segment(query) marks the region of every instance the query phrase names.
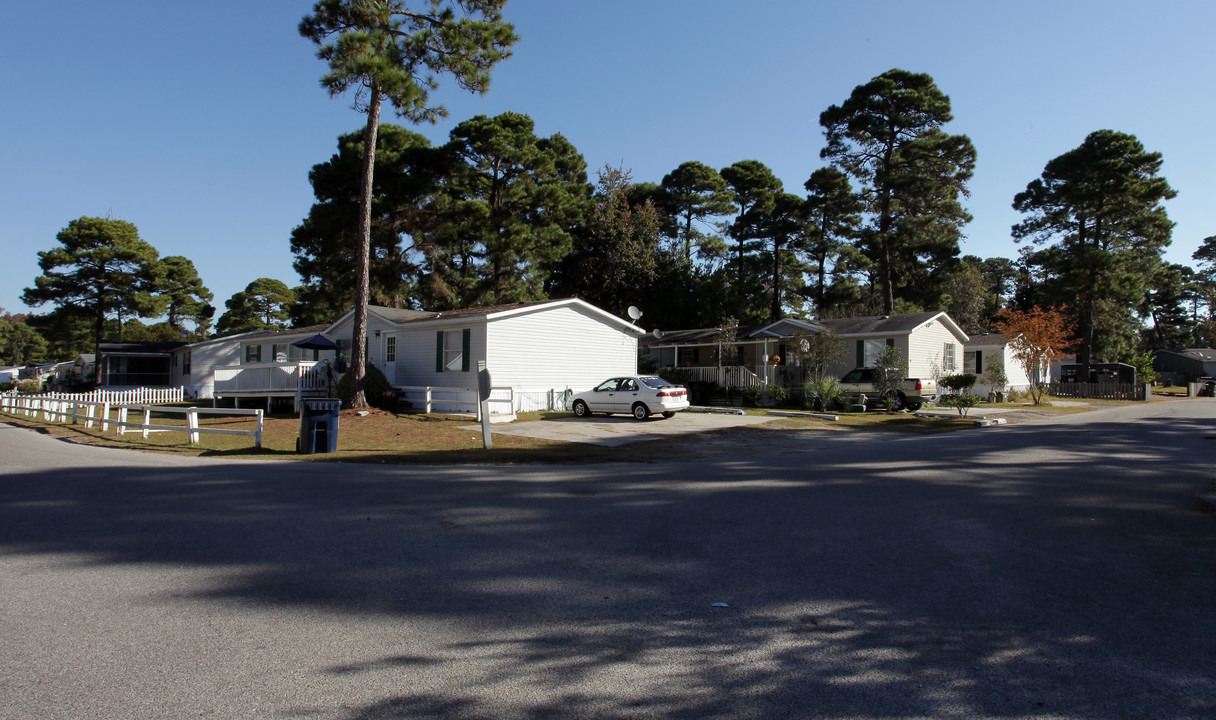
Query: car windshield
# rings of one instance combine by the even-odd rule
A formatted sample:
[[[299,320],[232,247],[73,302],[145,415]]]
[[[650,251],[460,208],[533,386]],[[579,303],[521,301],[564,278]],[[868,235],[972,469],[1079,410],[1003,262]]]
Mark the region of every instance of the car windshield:
[[[666,387],[671,387],[673,384],[659,377],[648,376],[638,378],[650,388],[659,389]]]

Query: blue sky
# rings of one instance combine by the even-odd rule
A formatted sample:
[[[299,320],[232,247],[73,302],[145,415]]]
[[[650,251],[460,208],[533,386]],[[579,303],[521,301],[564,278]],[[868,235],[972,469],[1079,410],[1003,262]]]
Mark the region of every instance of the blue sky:
[[[582,152],[592,170],[610,164],[629,168],[635,181],[657,181],[683,161],[696,160],[720,168],[745,158],[764,161],[794,193],[821,163],[820,111],[845,100],[854,87],[893,67],[929,73],[952,100],[955,118],[946,130],[970,136],[979,151],[962,254],[1017,257],[1008,229],[1020,218],[1010,207],[1014,195],[1040,174],[1046,161],[1079,145],[1090,131],[1105,128],[1131,133],[1166,159],[1162,173],[1180,194],[1166,206],[1177,225],[1167,259],[1186,264],[1204,236],[1216,235],[1214,203],[1216,72],[1216,2],[1192,1],[1028,0],[1019,3],[783,0],[744,3],[715,0],[509,0],[504,13],[522,36],[511,59],[497,68],[488,96],[470,96],[448,85],[436,96],[452,113],[446,122],[415,128],[440,144],[454,124],[473,116],[514,110],[532,116],[541,135],[562,133]],[[21,291],[38,275],[37,252],[56,246],[55,234],[75,217],[107,215],[132,222],[161,254],[192,258],[222,313],[224,300],[260,276],[296,284],[288,236],[313,204],[307,170],[332,156],[337,136],[363,124],[349,97],[330,99],[317,83],[325,68],[295,27],[312,2],[289,1],[60,0],[53,3],[8,3],[0,51],[0,253],[0,308],[22,313]]]

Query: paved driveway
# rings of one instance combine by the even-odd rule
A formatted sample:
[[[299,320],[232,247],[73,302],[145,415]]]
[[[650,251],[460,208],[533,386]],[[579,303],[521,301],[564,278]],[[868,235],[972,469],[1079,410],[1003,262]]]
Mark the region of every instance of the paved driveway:
[[[519,422],[492,426],[492,433],[560,441],[575,442],[612,447],[634,442],[765,423],[775,418],[769,417],[708,413],[681,412],[670,418],[652,417],[645,421],[638,421],[629,416],[595,416],[588,418],[569,417],[527,422]]]

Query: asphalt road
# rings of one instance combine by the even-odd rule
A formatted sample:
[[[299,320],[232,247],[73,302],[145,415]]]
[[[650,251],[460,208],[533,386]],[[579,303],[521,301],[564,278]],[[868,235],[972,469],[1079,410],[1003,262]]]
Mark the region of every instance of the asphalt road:
[[[1212,718],[1216,707],[1216,517],[1199,511],[1193,498],[1216,477],[1216,400],[1146,405],[972,432],[827,446],[815,451],[745,452],[705,461],[591,465],[433,468],[187,459],[73,445],[0,423],[0,717],[10,720],[61,718],[541,719],[944,718]]]

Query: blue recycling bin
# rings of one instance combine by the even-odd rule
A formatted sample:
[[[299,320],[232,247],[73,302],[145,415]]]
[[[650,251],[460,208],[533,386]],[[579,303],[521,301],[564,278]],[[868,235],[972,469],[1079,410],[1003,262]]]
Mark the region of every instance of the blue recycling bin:
[[[302,454],[325,453],[336,453],[341,400],[332,398],[316,398],[301,400],[300,417],[300,430],[297,445],[297,451]]]

